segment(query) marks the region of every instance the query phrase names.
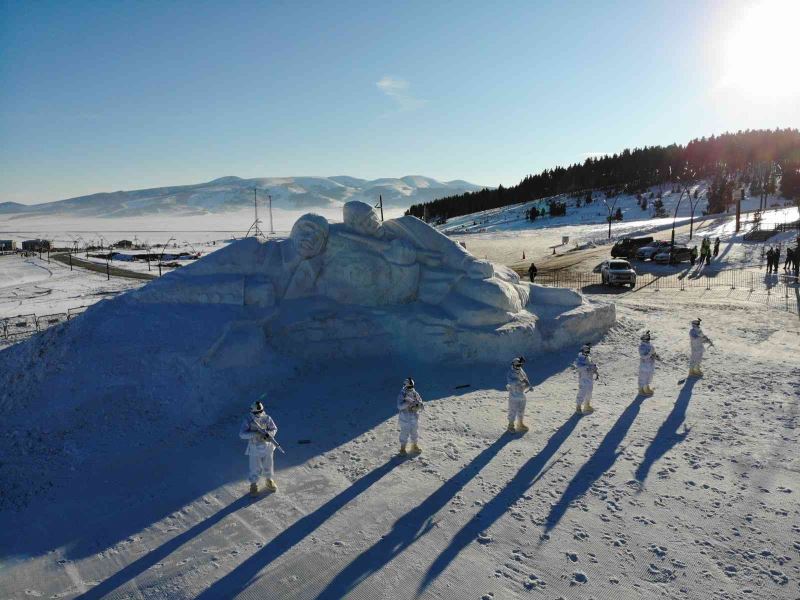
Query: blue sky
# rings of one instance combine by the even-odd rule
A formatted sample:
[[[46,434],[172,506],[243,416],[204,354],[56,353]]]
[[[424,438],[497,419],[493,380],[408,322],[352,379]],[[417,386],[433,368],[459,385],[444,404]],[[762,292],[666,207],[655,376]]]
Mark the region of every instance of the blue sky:
[[[752,94],[723,82],[727,36],[747,17],[748,2],[720,2],[363,2],[3,2],[0,6],[0,201],[39,202],[103,191],[200,182],[223,176],[349,175],[370,178],[423,174],[445,180],[465,179],[484,185],[513,185],[526,175],[551,166],[582,161],[588,153],[613,152],[628,147],[686,141],[694,137],[747,128],[800,126],[800,93]]]

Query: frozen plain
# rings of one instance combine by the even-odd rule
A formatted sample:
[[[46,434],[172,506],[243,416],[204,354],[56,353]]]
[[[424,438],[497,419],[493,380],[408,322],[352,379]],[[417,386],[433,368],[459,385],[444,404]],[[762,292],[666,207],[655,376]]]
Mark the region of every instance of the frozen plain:
[[[35,436],[48,435],[47,421],[36,417],[28,435],[10,431],[22,453],[20,467],[33,474],[26,506],[2,511],[0,597],[226,598],[231,597],[388,597],[477,598],[540,597],[796,598],[799,559],[797,428],[799,327],[796,315],[716,295],[641,291],[616,297],[618,324],[594,350],[604,377],[595,392],[595,414],[571,418],[577,379],[569,366],[578,347],[527,363],[536,387],[527,404],[531,430],[526,436],[503,436],[505,360],[477,371],[469,365],[355,364],[273,365],[271,380],[248,372],[185,382],[183,358],[192,345],[205,343],[208,334],[179,321],[169,335],[151,330],[152,346],[118,365],[119,378],[108,381],[106,397],[91,409],[106,426],[92,433],[93,446],[80,435],[39,446]],[[266,387],[287,456],[277,455],[279,493],[253,502],[245,498],[245,456],[235,431],[247,402]],[[10,365],[17,390],[53,377],[77,396],[93,365],[48,354],[49,336],[59,335],[55,329],[17,351]],[[411,461],[397,461],[394,399],[402,379],[412,372],[428,405],[423,417],[423,456]],[[693,385],[677,384],[686,373],[688,320],[699,315],[718,348],[707,353],[706,377]],[[666,361],[657,369],[654,398],[635,398],[638,331],[652,328],[657,349]],[[0,408],[6,414],[37,410],[5,391]],[[133,397],[132,371],[153,384],[144,397]],[[15,490],[3,499],[25,497],[25,490]],[[125,348],[108,359],[123,360]],[[60,446],[58,457],[44,450]]]

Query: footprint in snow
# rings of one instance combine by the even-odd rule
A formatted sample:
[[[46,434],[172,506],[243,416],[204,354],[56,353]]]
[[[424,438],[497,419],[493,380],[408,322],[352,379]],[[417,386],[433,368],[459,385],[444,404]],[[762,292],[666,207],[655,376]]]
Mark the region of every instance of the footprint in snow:
[[[572,578],[569,585],[575,585],[584,584],[588,582],[588,578],[585,573],[578,571],[573,573]]]
[[[546,587],[547,583],[536,575],[531,573],[523,584],[525,588],[529,590],[536,589],[542,589]]]

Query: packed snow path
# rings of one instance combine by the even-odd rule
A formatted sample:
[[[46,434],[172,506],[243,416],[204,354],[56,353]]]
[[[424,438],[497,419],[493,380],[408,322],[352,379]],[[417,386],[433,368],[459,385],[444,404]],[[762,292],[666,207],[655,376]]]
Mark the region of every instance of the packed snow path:
[[[421,457],[397,460],[397,426],[393,400],[406,373],[378,364],[315,368],[313,374],[301,373],[266,403],[289,455],[276,455],[280,492],[253,500],[246,498],[246,456],[235,432],[249,400],[232,401],[228,415],[203,432],[185,428],[93,473],[75,472],[20,513],[0,512],[0,597],[107,598],[521,598],[533,595],[545,598],[796,598],[800,592],[800,461],[797,457],[800,324],[797,317],[754,304],[673,294],[628,294],[617,298],[618,324],[593,352],[602,376],[594,395],[595,414],[573,416],[576,381],[570,352],[527,362],[526,369],[536,387],[529,396],[527,413],[531,431],[524,436],[504,434],[506,402],[503,373],[436,368],[412,373],[427,404],[422,421]],[[636,398],[638,331],[651,328],[656,349],[663,358],[654,378],[655,397]],[[686,381],[689,320],[699,315],[717,347],[706,354],[704,379]]]

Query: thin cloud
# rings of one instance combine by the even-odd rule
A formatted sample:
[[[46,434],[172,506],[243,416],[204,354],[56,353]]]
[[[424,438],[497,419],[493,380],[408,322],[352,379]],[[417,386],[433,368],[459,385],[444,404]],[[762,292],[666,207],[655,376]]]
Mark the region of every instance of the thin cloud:
[[[384,75],[376,84],[379,90],[394,102],[398,111],[408,111],[417,109],[425,105],[426,101],[415,97],[410,91],[410,86],[409,82],[401,78]]]

